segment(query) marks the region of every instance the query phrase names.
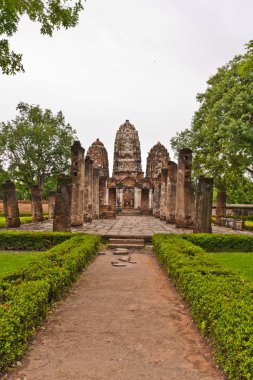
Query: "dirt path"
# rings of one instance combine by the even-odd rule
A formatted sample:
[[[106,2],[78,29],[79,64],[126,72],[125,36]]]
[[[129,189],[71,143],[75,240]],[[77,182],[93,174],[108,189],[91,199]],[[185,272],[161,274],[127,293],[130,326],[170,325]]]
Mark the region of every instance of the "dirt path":
[[[89,267],[74,286],[71,294],[55,312],[37,335],[21,364],[20,369],[15,371],[8,379],[47,380],[87,380],[91,379],[132,380],[146,379],[153,380],[217,380],[223,378],[215,369],[200,337],[196,331],[187,312],[178,295],[169,282],[164,272],[151,254],[136,254],[130,255],[138,264],[129,264],[125,267],[117,268],[112,266],[111,261],[116,258],[110,252],[103,256],[99,256]]]

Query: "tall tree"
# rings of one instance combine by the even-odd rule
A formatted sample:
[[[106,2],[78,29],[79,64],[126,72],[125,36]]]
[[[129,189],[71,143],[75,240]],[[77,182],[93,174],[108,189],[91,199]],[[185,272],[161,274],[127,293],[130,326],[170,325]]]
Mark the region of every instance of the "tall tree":
[[[15,0],[2,0],[0,3],[0,36],[4,36],[4,38],[0,39],[0,66],[4,74],[16,74],[17,72],[24,71],[24,68],[22,62],[22,55],[11,50],[8,39],[5,37],[11,37],[17,32],[19,22],[21,17],[26,14],[32,22],[38,22],[41,26],[40,30],[41,34],[52,36],[54,30],[63,27],[66,29],[76,26],[78,22],[80,12],[83,8],[81,0],[76,1],[70,0],[31,0],[27,1]]]
[[[210,78],[207,82],[208,86],[205,92],[197,95],[197,99],[200,104],[199,110],[194,115],[191,128],[179,133],[171,141],[172,148],[176,151],[183,146],[189,146],[194,152],[193,170],[196,176],[202,174],[209,175],[214,177],[215,185],[219,191],[224,192],[232,193],[237,186],[239,187],[248,178],[253,174],[253,101],[253,42],[251,41],[247,46],[247,51],[245,55],[241,56],[237,56],[226,65],[218,69],[217,73]]]
[[[15,119],[9,122],[0,124],[1,158],[10,177],[22,183],[31,190],[37,185],[41,191],[45,181],[69,169],[70,161],[70,147],[75,137],[75,132],[70,125],[66,123],[62,112],[58,112],[55,116],[49,109],[42,110],[39,106],[30,105],[22,102],[17,105],[18,114]]]

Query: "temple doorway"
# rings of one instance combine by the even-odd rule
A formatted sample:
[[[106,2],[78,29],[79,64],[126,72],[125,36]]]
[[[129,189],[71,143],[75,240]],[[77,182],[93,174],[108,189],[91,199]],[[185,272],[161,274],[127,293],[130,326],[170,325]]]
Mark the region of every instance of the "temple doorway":
[[[123,193],[123,203],[122,208],[126,210],[131,209],[131,211],[134,207],[134,193],[133,188],[124,188]]]
[[[147,213],[145,212],[149,212],[149,189],[142,189],[141,192],[141,208],[142,212]]]

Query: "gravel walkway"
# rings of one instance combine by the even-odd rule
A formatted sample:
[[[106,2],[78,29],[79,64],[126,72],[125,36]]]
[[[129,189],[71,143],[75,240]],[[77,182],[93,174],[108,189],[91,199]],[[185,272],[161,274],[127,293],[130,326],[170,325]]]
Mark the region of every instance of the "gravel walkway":
[[[211,359],[210,354],[190,318],[187,309],[168,279],[164,271],[159,265],[152,253],[148,251],[130,255],[135,264],[128,263],[125,267],[113,267],[110,262],[116,258],[108,250],[105,255],[101,255],[85,270],[67,298],[53,313],[36,336],[20,365],[7,379],[14,380],[87,380],[91,379],[126,380],[152,379],[157,380],[220,380],[224,377],[217,371]]]

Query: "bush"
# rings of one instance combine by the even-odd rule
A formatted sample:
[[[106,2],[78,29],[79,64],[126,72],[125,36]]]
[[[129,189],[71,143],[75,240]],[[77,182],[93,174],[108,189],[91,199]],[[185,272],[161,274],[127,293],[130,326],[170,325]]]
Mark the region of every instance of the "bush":
[[[4,277],[0,283],[0,298],[1,302],[0,311],[0,370],[1,372],[8,366],[15,362],[21,355],[27,346],[29,338],[33,335],[35,328],[45,316],[47,312],[49,304],[54,301],[58,300],[66,293],[81,271],[94,257],[98,249],[100,240],[98,236],[79,234],[68,240],[35,258],[29,266]]]
[[[253,287],[252,283],[242,278],[231,271],[223,267],[213,258],[206,254],[203,249],[193,244],[190,240],[201,242],[200,236],[194,235],[182,236],[157,234],[153,239],[154,249],[158,258],[169,274],[173,282],[189,305],[192,314],[197,325],[205,336],[209,339],[213,347],[216,360],[231,380],[237,380],[252,379],[253,369]],[[210,242],[213,237],[215,242],[212,246],[221,248],[223,242],[215,240],[216,236],[211,236],[209,240],[204,236],[204,245],[211,246]],[[228,239],[223,241],[228,245]]]
[[[210,252],[228,251],[247,252],[253,252],[253,236],[244,235],[240,234],[182,234],[181,237],[204,249],[205,251]]]
[[[36,250],[40,251],[49,249],[56,245],[61,243],[68,239],[73,237],[73,233],[55,232],[44,232],[22,231],[0,231],[0,250],[26,250],[30,251],[32,250]]]

